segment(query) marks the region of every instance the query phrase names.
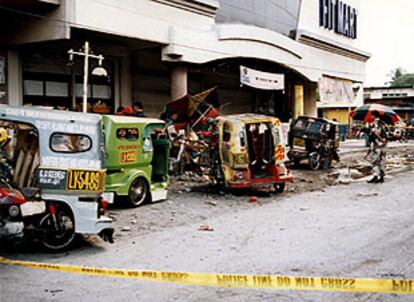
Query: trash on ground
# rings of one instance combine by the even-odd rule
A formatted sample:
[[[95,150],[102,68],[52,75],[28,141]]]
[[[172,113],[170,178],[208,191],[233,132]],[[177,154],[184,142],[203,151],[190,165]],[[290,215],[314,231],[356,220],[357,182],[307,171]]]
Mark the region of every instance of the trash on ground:
[[[197,229],[200,231],[214,231],[214,228],[207,225],[202,225]]]
[[[257,198],[255,197],[250,197],[249,200],[250,203],[254,203],[257,202]]]

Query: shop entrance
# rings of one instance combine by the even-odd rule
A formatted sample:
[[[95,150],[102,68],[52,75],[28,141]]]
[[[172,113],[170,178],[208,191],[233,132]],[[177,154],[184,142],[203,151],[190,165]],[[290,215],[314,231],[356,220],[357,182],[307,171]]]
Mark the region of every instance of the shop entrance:
[[[193,94],[213,87],[217,87],[217,91],[221,102],[223,114],[254,113],[258,113],[277,117],[283,122],[288,122],[292,115],[294,107],[294,85],[306,82],[305,78],[296,72],[283,66],[267,61],[249,58],[234,58],[211,62],[198,66],[189,66],[188,73],[188,81],[189,93]],[[285,81],[284,90],[262,90],[240,84],[240,66],[243,66],[260,71],[284,75]]]

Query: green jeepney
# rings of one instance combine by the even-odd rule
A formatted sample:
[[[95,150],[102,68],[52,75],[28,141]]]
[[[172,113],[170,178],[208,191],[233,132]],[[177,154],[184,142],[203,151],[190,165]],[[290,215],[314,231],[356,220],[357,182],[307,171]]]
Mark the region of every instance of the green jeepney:
[[[168,163],[170,143],[166,134],[164,121],[156,119],[106,115],[102,117],[104,122],[105,143],[107,175],[106,182],[106,192],[113,192],[119,197],[126,197],[130,206],[137,207],[146,202],[153,202],[166,199],[169,181],[168,172]]]

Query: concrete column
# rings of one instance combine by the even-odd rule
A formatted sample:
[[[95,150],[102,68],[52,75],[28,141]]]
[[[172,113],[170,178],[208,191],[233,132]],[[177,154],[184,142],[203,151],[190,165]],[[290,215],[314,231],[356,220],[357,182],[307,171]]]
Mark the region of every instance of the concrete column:
[[[304,113],[304,94],[305,94],[303,85],[295,85],[294,88],[294,108],[293,117],[296,118],[299,116],[302,116]]]
[[[317,83],[309,82],[305,85],[304,112],[304,114],[308,116],[311,116],[316,117],[317,115]]]
[[[8,104],[14,106],[23,106],[23,82],[22,69],[19,55],[17,51],[8,51],[7,60],[7,67],[8,73],[7,71],[8,94]]]
[[[131,64],[131,55],[129,54],[121,57],[120,68],[118,68],[119,72],[119,80],[114,82],[119,85],[119,89],[120,99],[118,105],[128,106],[132,105],[133,97],[133,78]],[[117,88],[114,89],[117,91]]]
[[[187,66],[181,65],[174,65],[171,70],[171,100],[175,100],[186,95],[188,90],[187,81]]]

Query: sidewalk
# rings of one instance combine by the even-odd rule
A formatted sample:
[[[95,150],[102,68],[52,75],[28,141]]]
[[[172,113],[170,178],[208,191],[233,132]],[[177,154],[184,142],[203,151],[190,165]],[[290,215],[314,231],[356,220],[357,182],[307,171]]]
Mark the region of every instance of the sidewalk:
[[[343,142],[341,140],[339,150],[339,154],[345,154],[359,151],[364,152],[368,150],[368,149],[369,148],[365,147],[365,142],[363,139],[359,140],[355,139],[349,139]],[[414,141],[412,140],[411,140],[407,142],[409,143],[402,143],[395,141],[388,144],[388,148],[392,148],[407,147],[407,146],[414,147]]]

